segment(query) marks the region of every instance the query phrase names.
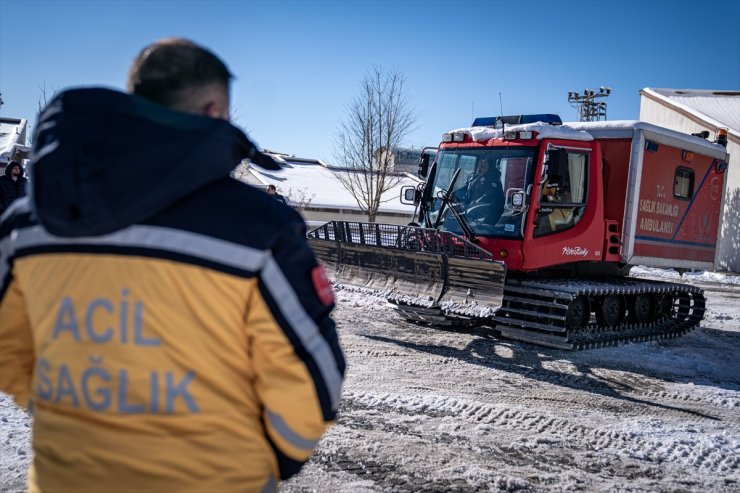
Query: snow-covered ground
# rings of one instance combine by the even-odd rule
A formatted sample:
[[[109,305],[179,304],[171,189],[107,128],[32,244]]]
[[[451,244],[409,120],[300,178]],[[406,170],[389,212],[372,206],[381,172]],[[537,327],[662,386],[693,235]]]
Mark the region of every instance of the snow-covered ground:
[[[708,310],[700,328],[678,339],[577,352],[548,349],[498,338],[487,330],[457,331],[434,329],[400,321],[382,298],[369,292],[338,286],[335,318],[349,365],[340,417],[300,475],[282,485],[282,492],[555,491],[652,492],[657,491],[740,492],[740,277],[717,274],[679,274],[671,271],[638,269],[632,273],[644,277],[681,279],[706,289]],[[29,418],[0,393],[0,492],[22,490],[29,456]]]

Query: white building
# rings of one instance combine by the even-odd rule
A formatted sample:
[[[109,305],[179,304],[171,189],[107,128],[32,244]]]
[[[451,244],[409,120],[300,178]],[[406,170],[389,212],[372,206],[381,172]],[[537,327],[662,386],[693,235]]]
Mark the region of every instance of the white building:
[[[320,160],[301,158],[265,150],[264,152],[272,156],[283,168],[278,171],[266,170],[259,167],[242,164],[236,170],[233,176],[256,187],[264,189],[269,185],[275,185],[279,193],[287,198],[288,203],[301,213],[309,228],[334,220],[367,222],[367,214],[361,211],[355,199],[342,185],[335,173],[350,173],[355,171],[330,167]],[[405,225],[413,220],[414,207],[400,202],[401,187],[407,185],[415,186],[421,181],[411,174],[401,174],[399,183],[384,194],[383,199],[388,201],[381,203],[375,222]]]
[[[0,117],[0,173],[4,170],[8,162],[14,160],[22,164],[24,159],[28,157],[30,150],[26,145],[26,135],[27,121],[23,119]]]
[[[389,159],[390,169],[398,173],[408,173],[415,175],[418,170],[419,160],[421,155],[422,149],[397,147],[393,149]],[[384,157],[387,150],[383,149],[378,152],[380,159]]]
[[[740,272],[740,91],[689,90],[646,88],[641,91],[640,120],[689,134],[709,131],[709,140],[714,141],[719,129],[727,129],[727,148],[730,158],[725,184],[724,209],[718,246],[717,269]]]

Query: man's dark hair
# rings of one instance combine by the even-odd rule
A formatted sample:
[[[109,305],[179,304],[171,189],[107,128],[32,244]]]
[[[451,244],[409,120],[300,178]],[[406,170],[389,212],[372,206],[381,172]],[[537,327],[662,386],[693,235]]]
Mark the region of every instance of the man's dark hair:
[[[141,96],[156,103],[170,107],[176,107],[191,95],[192,91],[217,83],[227,90],[232,76],[225,64],[214,54],[191,41],[181,38],[167,38],[153,43],[143,49],[134,61],[130,69],[127,84],[128,92]]]

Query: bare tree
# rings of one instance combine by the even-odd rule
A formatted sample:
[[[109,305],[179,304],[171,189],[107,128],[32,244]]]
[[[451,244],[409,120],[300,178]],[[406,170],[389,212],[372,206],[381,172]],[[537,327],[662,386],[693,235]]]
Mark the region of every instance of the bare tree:
[[[56,95],[57,91],[52,88],[50,96],[47,95],[47,91],[45,83],[43,85],[39,85],[39,89],[41,93],[38,100],[38,104],[36,116],[36,120],[37,122],[41,114],[51,100],[53,100]]]
[[[375,221],[380,204],[394,198],[382,196],[401,181],[402,175],[392,172],[394,151],[413,127],[417,115],[409,106],[405,85],[405,76],[396,69],[387,72],[377,65],[363,77],[360,92],[346,108],[347,115],[336,134],[334,146],[334,156],[341,169],[334,169],[333,172],[344,188],[350,192],[363,212],[367,214],[369,223]]]
[[[294,189],[290,187],[284,195],[288,197],[289,201],[289,204],[297,208],[308,207],[316,195],[315,193],[309,195],[307,188],[302,188]]]

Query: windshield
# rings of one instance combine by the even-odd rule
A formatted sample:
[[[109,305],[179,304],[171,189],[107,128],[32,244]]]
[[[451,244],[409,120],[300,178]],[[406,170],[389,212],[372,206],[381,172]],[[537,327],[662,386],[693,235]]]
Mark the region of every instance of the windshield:
[[[456,207],[477,236],[514,237],[518,238],[522,236],[523,214],[522,208],[513,207],[512,198],[516,193],[525,191],[528,178],[531,174],[536,148],[530,147],[512,147],[508,148],[444,149],[439,151],[437,158],[437,169],[430,208],[430,218],[433,222],[437,221],[441,207],[443,216],[439,223],[442,230],[462,234],[462,227],[450,211],[450,207]],[[452,198],[450,206],[442,207],[442,194],[449,187],[454,173],[459,167],[460,173],[452,187]]]

